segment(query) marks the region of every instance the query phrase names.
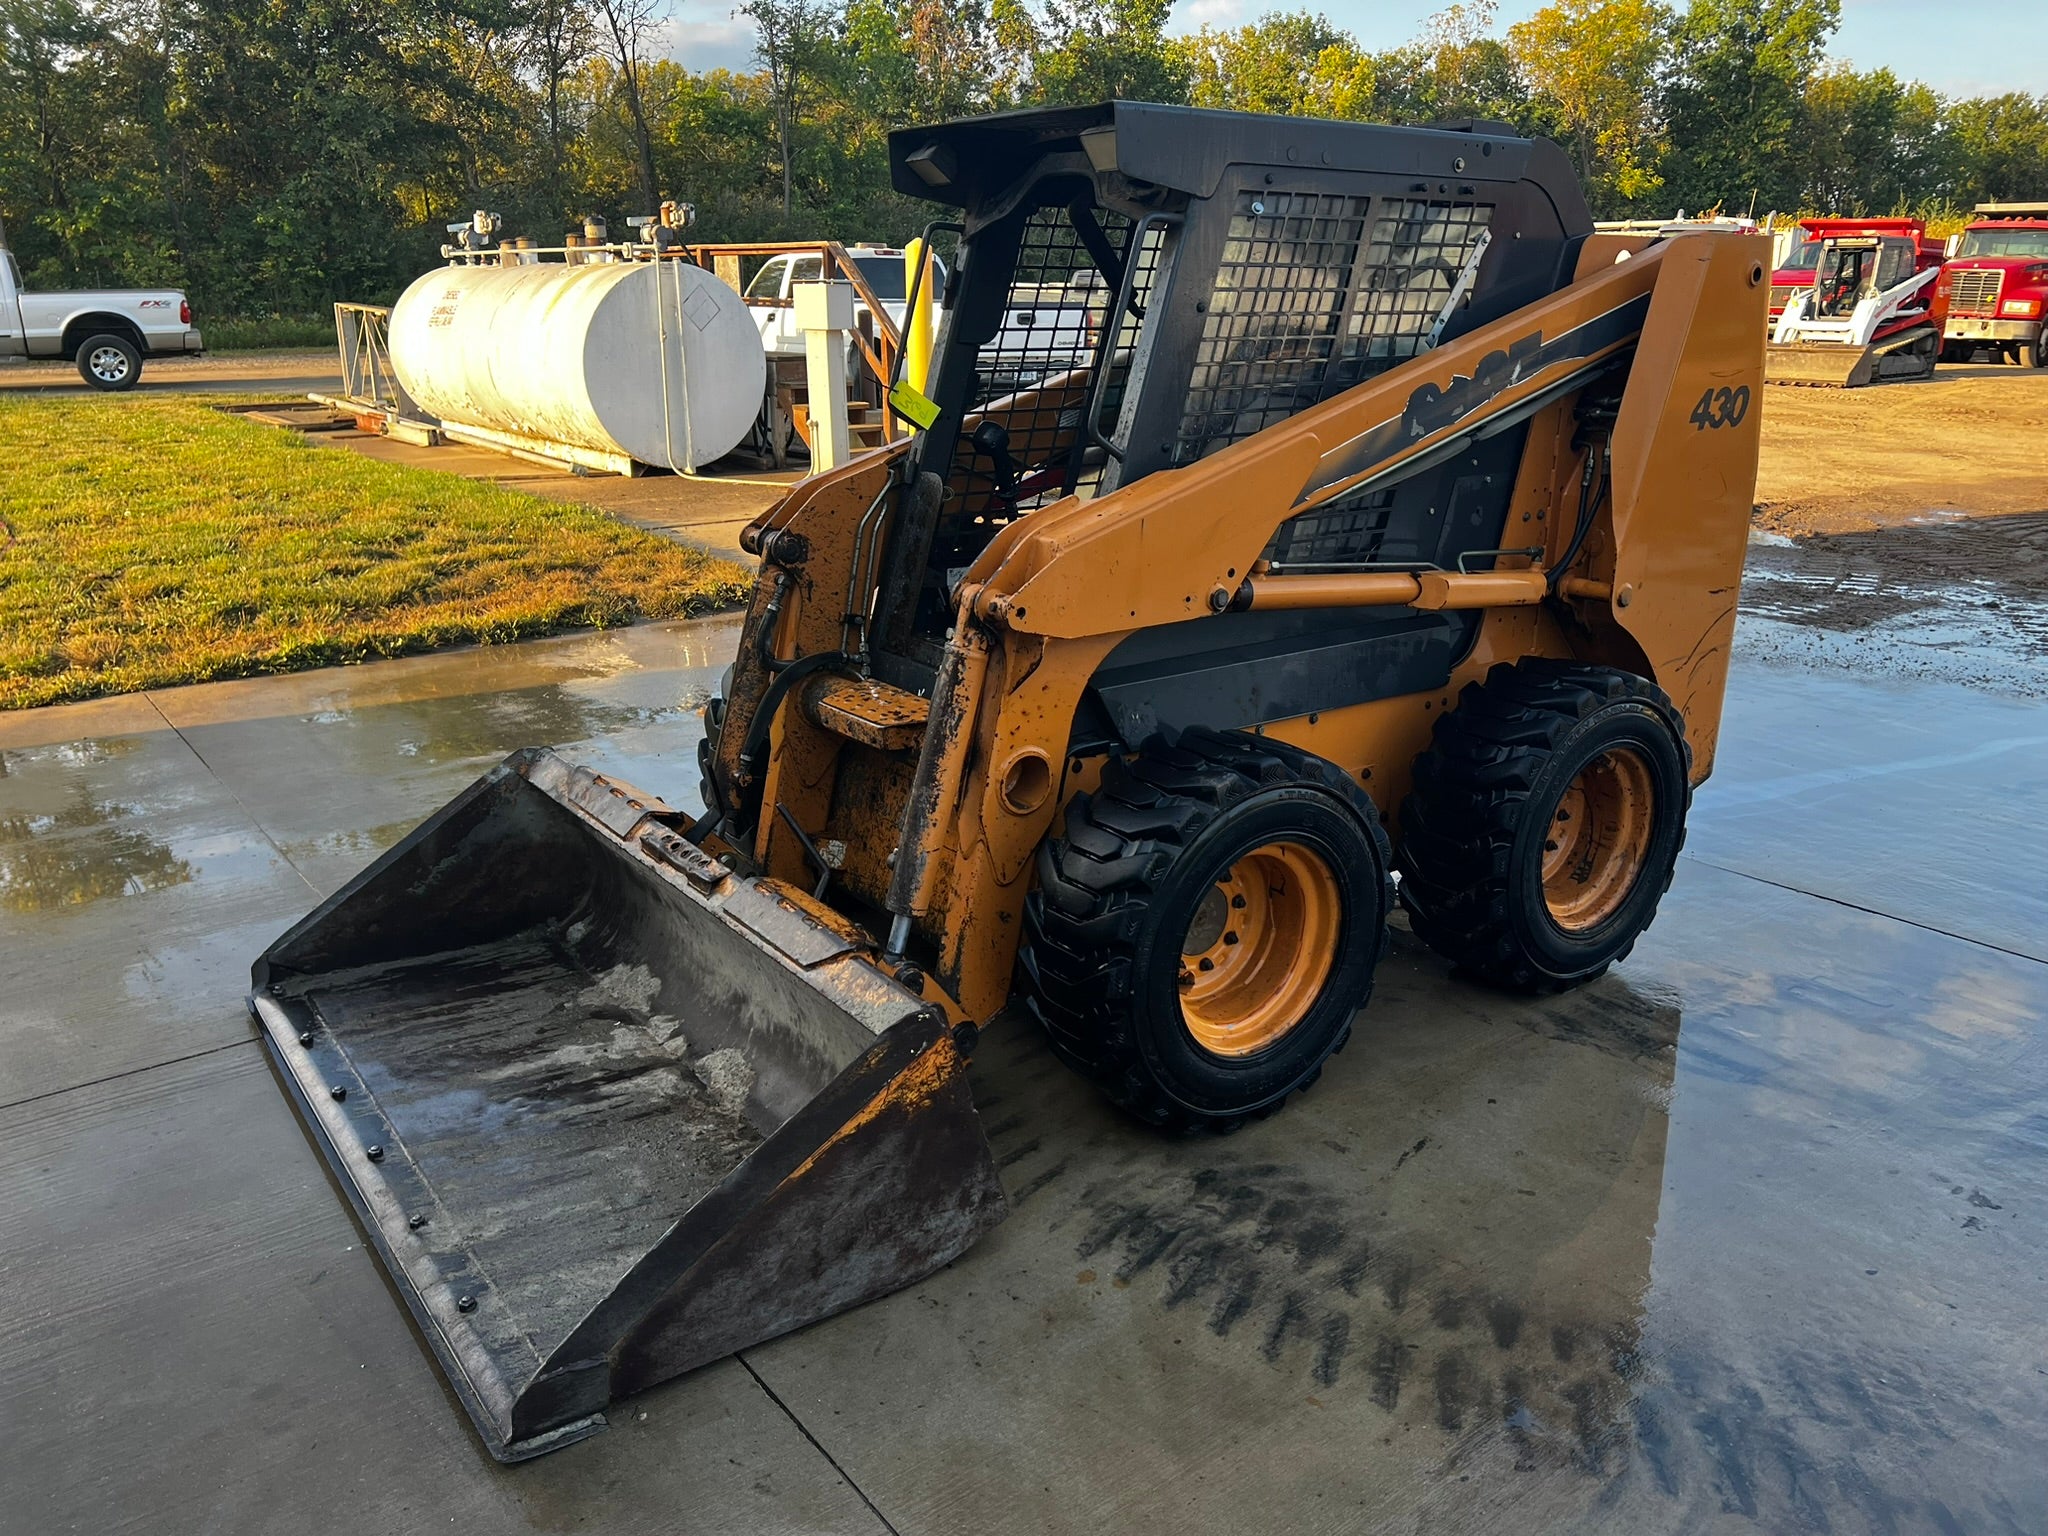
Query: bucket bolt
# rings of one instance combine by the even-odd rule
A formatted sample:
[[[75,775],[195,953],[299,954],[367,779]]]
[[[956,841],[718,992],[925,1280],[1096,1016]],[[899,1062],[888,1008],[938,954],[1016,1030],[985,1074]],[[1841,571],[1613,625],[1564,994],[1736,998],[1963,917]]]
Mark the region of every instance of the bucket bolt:
[[[309,1047],[313,1044],[314,1037],[311,1031],[305,1031],[298,1035],[298,1043],[303,1047]]]
[[[347,1090],[345,1086],[339,1085],[330,1086],[330,1097],[337,1102],[345,1101],[347,1097]]]
[[[408,1227],[412,1230],[418,1230],[427,1225],[428,1219],[425,1214],[415,1214],[408,1218]]]
[[[366,1149],[367,1158],[374,1163],[382,1161],[385,1155],[383,1146],[374,1143]]]
[[[476,1298],[472,1295],[466,1295],[459,1298],[456,1304],[458,1311],[465,1314],[473,1312],[476,1308],[477,1304]]]

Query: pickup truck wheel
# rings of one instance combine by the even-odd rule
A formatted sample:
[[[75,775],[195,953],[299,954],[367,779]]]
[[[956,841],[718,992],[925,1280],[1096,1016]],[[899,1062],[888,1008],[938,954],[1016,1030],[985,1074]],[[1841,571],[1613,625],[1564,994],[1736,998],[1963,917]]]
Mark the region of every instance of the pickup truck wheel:
[[[130,339],[110,333],[91,336],[80,345],[77,354],[77,365],[82,378],[88,384],[103,391],[118,392],[133,388],[141,375],[143,360],[139,349]]]

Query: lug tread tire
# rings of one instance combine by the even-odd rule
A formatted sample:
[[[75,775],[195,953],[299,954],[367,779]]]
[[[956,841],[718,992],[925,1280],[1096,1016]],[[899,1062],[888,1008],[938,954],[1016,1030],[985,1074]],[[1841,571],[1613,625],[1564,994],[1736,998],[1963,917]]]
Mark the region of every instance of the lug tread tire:
[[[1466,975],[1511,991],[1555,993],[1594,979],[1628,954],[1671,883],[1691,801],[1691,756],[1681,715],[1661,689],[1635,674],[1584,664],[1527,658],[1494,667],[1483,681],[1466,685],[1455,709],[1437,720],[1431,747],[1416,760],[1412,791],[1403,802],[1400,899],[1416,935]],[[1685,787],[1672,861],[1627,940],[1611,956],[1582,972],[1560,976],[1537,964],[1517,930],[1508,893],[1515,840],[1541,772],[1574,728],[1594,713],[1620,702],[1637,702],[1663,717],[1677,744]]]
[[[1063,834],[1040,844],[1036,887],[1026,902],[1025,939],[1019,954],[1020,991],[1057,1055],[1135,1118],[1168,1134],[1227,1134],[1273,1113],[1320,1077],[1320,1061],[1284,1093],[1238,1114],[1192,1113],[1166,1092],[1144,1066],[1131,1014],[1139,978],[1136,949],[1147,928],[1151,893],[1179,856],[1224,811],[1267,788],[1310,785],[1353,809],[1376,850],[1382,872],[1393,869],[1390,844],[1373,803],[1338,766],[1309,752],[1243,732],[1188,728],[1171,745],[1155,737],[1132,760],[1110,759],[1095,793],[1076,796],[1067,811]],[[1382,876],[1381,912],[1393,910],[1391,873]],[[1349,1015],[1323,1060],[1343,1049],[1350,1035]],[[1389,933],[1382,921],[1372,965],[1385,953]],[[1371,968],[1351,1011],[1366,1004]]]

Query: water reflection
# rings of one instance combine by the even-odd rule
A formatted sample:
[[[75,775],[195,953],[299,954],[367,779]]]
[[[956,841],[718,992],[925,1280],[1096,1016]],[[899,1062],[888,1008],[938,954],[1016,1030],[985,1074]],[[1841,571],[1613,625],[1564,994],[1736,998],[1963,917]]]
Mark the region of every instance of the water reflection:
[[[15,912],[48,911],[185,884],[195,876],[193,866],[148,832],[133,807],[96,797],[89,783],[73,779],[59,804],[49,810],[0,809],[0,909]],[[87,741],[58,750],[58,761],[88,763],[120,755],[124,744]],[[20,755],[0,751],[0,780],[20,777]]]
[[[1054,1284],[1128,1288],[1150,1298],[1176,1345],[1205,1334],[1227,1361],[1288,1372],[1318,1404],[1349,1404],[1366,1433],[1438,1436],[1467,1456],[1491,1447],[1525,1470],[1546,1466],[1612,1476],[1626,1460],[1668,1129],[1667,1108],[1681,1015],[1675,998],[1611,976],[1570,996],[1523,1003],[1455,984],[1425,957],[1404,952],[1388,959],[1352,1042],[1315,1087],[1271,1120],[1226,1140],[1165,1144],[1097,1108],[1021,1027],[995,1033],[977,1068],[976,1096],[1019,1216],[1069,1262]]]

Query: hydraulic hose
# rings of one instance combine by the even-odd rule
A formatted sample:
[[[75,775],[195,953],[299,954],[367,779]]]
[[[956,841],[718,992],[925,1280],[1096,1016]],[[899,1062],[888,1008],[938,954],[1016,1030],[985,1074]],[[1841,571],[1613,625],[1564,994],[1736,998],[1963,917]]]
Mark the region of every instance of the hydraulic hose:
[[[1589,534],[1592,524],[1607,496],[1611,481],[1610,438],[1603,436],[1597,448],[1589,444],[1582,482],[1577,523],[1567,547],[1549,573],[1548,588],[1554,592],[1578,557]],[[1592,491],[1596,478],[1600,487],[1596,496]],[[1596,457],[1599,465],[1597,477],[1595,471]]]

